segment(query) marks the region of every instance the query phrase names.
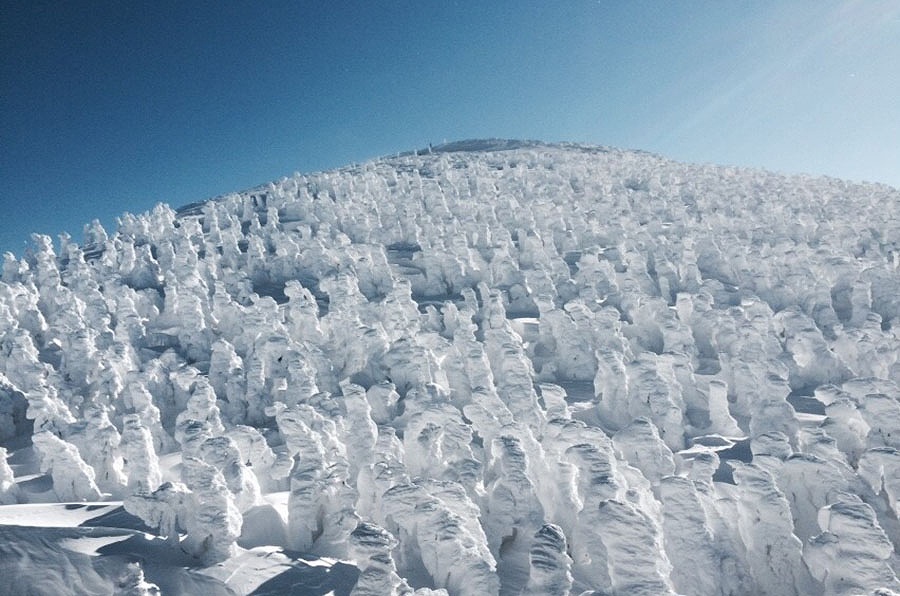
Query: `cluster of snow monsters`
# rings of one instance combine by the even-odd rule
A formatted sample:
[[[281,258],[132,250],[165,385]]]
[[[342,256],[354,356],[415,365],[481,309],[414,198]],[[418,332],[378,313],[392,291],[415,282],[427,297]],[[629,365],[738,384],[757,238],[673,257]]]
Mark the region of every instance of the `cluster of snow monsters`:
[[[22,259],[6,253],[0,287],[0,441],[12,446],[28,437],[60,501],[118,499],[159,533],[210,565],[245,547],[267,544],[355,562],[361,572],[354,594],[704,595],[885,594],[896,592],[900,527],[900,192],[888,187],[672,162],[647,154],[572,145],[468,143],[312,175],[302,175],[174,211],[162,205],[141,216],[124,215],[112,236],[96,223],[86,228],[84,245],[37,235]],[[29,501],[10,468],[0,456],[0,504]],[[163,481],[159,459],[180,454],[180,481]],[[289,490],[286,519],[277,516],[265,496]],[[282,531],[253,532],[274,518]]]

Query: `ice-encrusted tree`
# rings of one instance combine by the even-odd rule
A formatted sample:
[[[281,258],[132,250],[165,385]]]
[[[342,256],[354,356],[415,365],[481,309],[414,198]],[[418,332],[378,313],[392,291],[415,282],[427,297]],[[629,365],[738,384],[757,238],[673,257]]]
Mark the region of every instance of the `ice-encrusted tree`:
[[[130,414],[123,418],[124,429],[121,436],[120,449],[123,460],[124,471],[127,478],[127,489],[132,492],[152,492],[158,487],[162,480],[158,457],[154,447],[153,438],[149,430],[143,424],[141,418],[138,414]]]
[[[542,524],[544,517],[543,507],[535,491],[534,483],[529,474],[529,458],[518,438],[506,435],[493,440],[491,446],[492,467],[491,474],[495,479],[485,487],[487,493],[486,512],[484,523],[492,553],[497,557],[504,541],[513,540],[529,541]]]
[[[33,435],[32,440],[34,447],[40,458],[42,472],[50,474],[53,484],[53,490],[59,501],[99,501],[102,495],[95,481],[95,472],[81,457],[76,447],[48,431],[42,431]]]
[[[7,461],[8,453],[6,448],[0,446],[0,505],[8,505],[17,503],[19,496],[19,490],[15,480],[15,476],[13,470]]]
[[[134,562],[128,564],[123,572],[116,578],[115,587],[117,596],[161,596],[161,591],[157,585],[146,581],[143,570],[138,562]]]
[[[351,593],[354,596],[373,596],[411,594],[412,590],[398,574],[391,553],[398,543],[390,533],[374,524],[366,522],[360,522],[351,534],[349,541],[349,551],[360,570],[360,576]]]
[[[221,472],[214,467],[198,459],[188,457],[184,463],[185,484],[190,491],[185,521],[186,535],[183,544],[187,551],[199,558],[206,564],[212,564],[224,561],[236,553],[236,542],[241,533],[242,517],[233,495],[229,489]]]
[[[846,595],[890,590],[894,593],[900,591],[900,582],[889,561],[894,550],[891,542],[879,524],[871,507],[853,495],[820,509],[818,519],[822,532],[812,539],[804,552],[804,560],[813,576],[822,583],[824,595]]]
[[[86,423],[84,427],[68,434],[68,440],[78,448],[79,453],[87,465],[93,469],[98,487],[107,492],[119,493],[127,482],[123,472],[123,461],[120,452],[121,435],[116,427],[112,423],[105,407],[101,406],[96,408],[91,408],[85,413]]]
[[[530,561],[529,579],[523,592],[523,596],[567,596],[572,588],[573,580],[571,569],[572,561],[567,552],[566,537],[560,527],[553,524],[545,524],[536,533],[529,553]]]
[[[757,465],[751,464],[733,464],[735,481],[740,488],[738,507],[738,525],[741,537],[747,549],[747,560],[752,575],[759,589],[774,594],[795,594],[810,593],[815,587],[805,566],[800,565],[802,544],[793,531],[793,523],[789,503],[769,472]]]
[[[203,461],[212,466],[221,473],[228,489],[234,497],[236,506],[243,512],[261,503],[261,493],[258,480],[252,469],[245,465],[240,451],[236,442],[227,436],[219,436],[207,439],[200,445],[199,454]]]
[[[151,528],[156,528],[159,535],[165,538],[169,544],[176,547],[180,545],[182,534],[187,530],[192,509],[191,492],[185,485],[179,482],[166,482],[151,492],[137,492],[127,497],[123,503],[125,510],[138,517]]]
[[[464,520],[438,499],[430,495],[426,488],[412,483],[395,484],[382,495],[382,513],[389,528],[394,526],[400,542],[398,549],[398,566],[404,571],[423,564],[437,588],[445,588],[452,594],[495,594],[499,592],[499,580],[495,573],[495,561],[487,549],[486,541],[472,534],[465,526]]]

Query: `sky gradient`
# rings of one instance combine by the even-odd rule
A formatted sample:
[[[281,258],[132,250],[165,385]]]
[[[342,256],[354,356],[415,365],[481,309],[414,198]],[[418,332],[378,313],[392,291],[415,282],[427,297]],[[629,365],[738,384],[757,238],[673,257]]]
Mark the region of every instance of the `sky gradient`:
[[[202,2],[0,2],[0,250],[22,254],[31,231],[56,236],[64,230],[80,241],[82,225],[97,217],[111,230],[122,211],[142,212],[163,201],[175,206],[264,183],[293,173],[326,169],[448,140],[494,137],[576,141],[653,151],[678,160],[764,167],[783,172],[805,172],[900,185],[900,3],[893,0],[682,2],[512,1]]]

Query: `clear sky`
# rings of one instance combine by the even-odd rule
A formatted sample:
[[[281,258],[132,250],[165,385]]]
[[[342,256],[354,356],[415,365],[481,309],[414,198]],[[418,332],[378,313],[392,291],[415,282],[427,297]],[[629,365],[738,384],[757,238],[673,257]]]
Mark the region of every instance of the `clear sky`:
[[[143,212],[162,200],[174,206],[267,182],[293,173],[326,169],[447,140],[494,137],[576,141],[648,150],[680,160],[764,167],[780,171],[816,173],[900,185],[900,0],[595,1],[583,0],[343,0],[278,2],[130,1],[53,2],[0,0],[0,250],[21,254],[30,231],[55,235],[65,230],[80,241],[82,224],[98,217],[109,229],[122,211]]]

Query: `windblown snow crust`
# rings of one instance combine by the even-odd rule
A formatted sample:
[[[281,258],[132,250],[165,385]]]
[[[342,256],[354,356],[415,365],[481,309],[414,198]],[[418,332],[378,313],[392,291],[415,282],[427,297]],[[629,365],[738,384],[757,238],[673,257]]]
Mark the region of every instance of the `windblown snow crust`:
[[[302,175],[174,211],[162,205],[141,216],[125,215],[112,235],[93,223],[83,245],[36,235],[24,258],[5,254],[0,289],[0,439],[17,457],[0,448],[0,503],[114,500],[202,567],[230,560],[248,548],[267,546],[350,562],[360,571],[352,594],[706,595],[899,593],[897,550],[900,530],[900,192],[887,187],[671,162],[652,155],[582,146],[508,142],[465,142],[315,175]]]

